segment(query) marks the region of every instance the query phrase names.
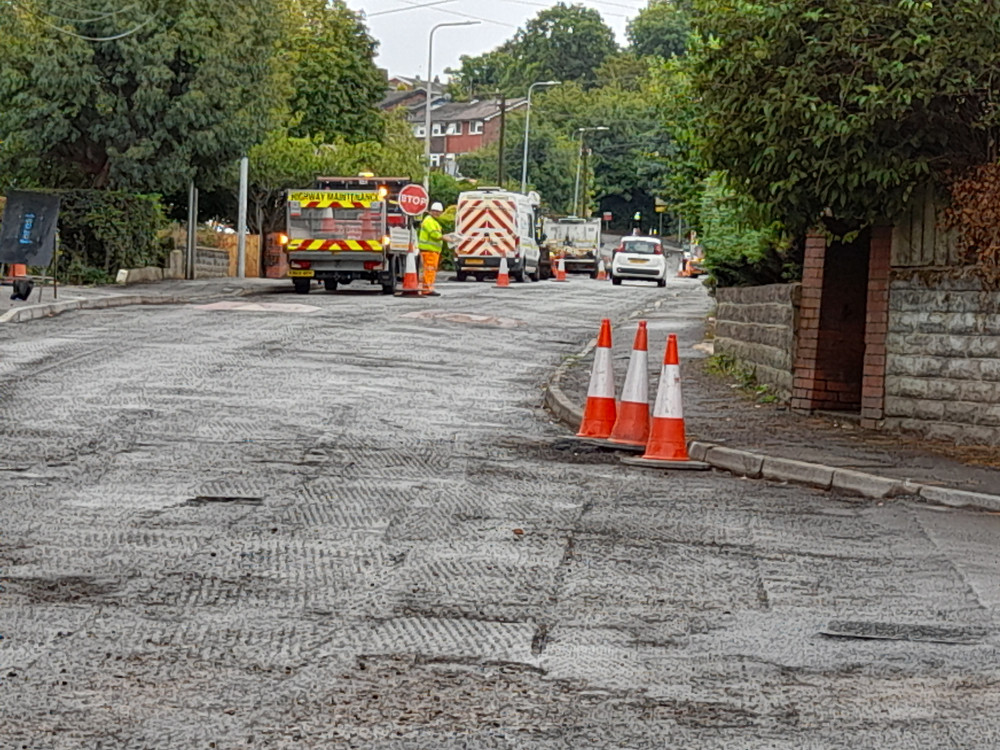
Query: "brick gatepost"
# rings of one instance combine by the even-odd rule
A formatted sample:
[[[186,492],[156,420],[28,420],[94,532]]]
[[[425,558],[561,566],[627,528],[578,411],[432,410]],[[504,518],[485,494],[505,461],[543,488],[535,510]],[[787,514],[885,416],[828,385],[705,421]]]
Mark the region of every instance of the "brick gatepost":
[[[865,351],[863,371],[861,419],[862,427],[873,429],[880,427],[884,414],[886,355],[886,343],[888,327],[889,299],[889,277],[890,273],[892,228],[887,226],[873,227],[870,245],[868,291],[866,308]]]
[[[823,278],[827,244],[824,234],[814,233],[806,236],[796,349],[794,358],[791,408],[796,411],[809,412],[819,407],[816,397],[817,385],[824,382],[822,372],[818,371],[819,339],[823,292]]]

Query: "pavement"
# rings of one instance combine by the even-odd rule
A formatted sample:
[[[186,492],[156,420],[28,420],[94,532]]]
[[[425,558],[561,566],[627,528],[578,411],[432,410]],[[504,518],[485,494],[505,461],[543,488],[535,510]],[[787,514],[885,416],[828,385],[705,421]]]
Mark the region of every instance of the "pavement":
[[[930,504],[1000,513],[1000,449],[989,446],[967,448],[859,429],[847,415],[799,415],[778,404],[759,404],[724,380],[704,373],[708,345],[701,342],[682,350],[682,386],[689,457],[707,463],[713,468],[751,479],[797,484],[878,500],[902,497],[915,498]],[[35,287],[28,301],[10,300],[10,286],[0,287],[0,325],[18,323],[75,310],[104,308],[128,305],[173,304],[287,291],[287,283],[279,279],[223,279],[177,280],[131,285]],[[552,374],[545,388],[544,402],[549,411],[573,433],[578,427],[585,403],[595,340],[591,340],[577,355],[568,357]],[[632,341],[617,335],[614,357],[622,383]],[[660,364],[650,351],[650,399],[654,398]],[[650,320],[651,335],[657,322]]]

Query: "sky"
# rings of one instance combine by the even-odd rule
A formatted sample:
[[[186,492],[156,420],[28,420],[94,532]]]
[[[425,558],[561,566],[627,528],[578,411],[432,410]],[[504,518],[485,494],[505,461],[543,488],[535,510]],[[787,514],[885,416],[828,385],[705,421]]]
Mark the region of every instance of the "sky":
[[[430,29],[438,23],[480,20],[478,25],[441,28],[434,32],[432,55],[433,74],[443,77],[445,68],[459,68],[461,55],[475,56],[496,48],[541,11],[556,4],[556,0],[415,0],[345,0],[351,10],[364,11],[369,32],[380,43],[375,63],[393,75],[424,77],[426,71]],[[648,0],[575,0],[579,4],[598,10],[607,25],[614,30],[618,43],[624,46],[626,23],[646,6]],[[434,3],[433,7],[414,7]],[[573,4],[572,0],[563,0],[568,4]]]

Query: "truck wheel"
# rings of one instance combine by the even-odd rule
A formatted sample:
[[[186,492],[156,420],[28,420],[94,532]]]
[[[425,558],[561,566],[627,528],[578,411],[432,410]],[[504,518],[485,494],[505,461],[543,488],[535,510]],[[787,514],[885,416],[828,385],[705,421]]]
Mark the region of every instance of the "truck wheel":
[[[527,275],[529,279],[534,282],[538,282],[540,279],[540,269],[539,265],[536,265],[533,271]]]
[[[486,277],[485,274],[479,273],[475,273],[475,278],[477,282],[481,282],[484,281]]]
[[[523,268],[510,275],[514,281],[520,283],[525,283],[525,274]]]
[[[311,287],[312,280],[308,278],[293,278],[293,284],[295,293],[300,294],[308,294]]]
[[[332,292],[337,290],[338,284],[337,279],[324,279],[324,287],[327,292]]]

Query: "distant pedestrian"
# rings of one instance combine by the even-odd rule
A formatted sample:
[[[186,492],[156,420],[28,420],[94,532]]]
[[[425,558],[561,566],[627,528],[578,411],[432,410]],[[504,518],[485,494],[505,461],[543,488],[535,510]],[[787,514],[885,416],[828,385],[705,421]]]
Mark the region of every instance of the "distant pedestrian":
[[[425,295],[432,296],[440,296],[439,292],[435,291],[434,286],[443,243],[443,230],[441,225],[437,220],[443,212],[443,205],[439,202],[435,202],[430,207],[428,213],[421,222],[418,237],[418,246],[421,256],[423,268],[423,277],[422,290]]]

